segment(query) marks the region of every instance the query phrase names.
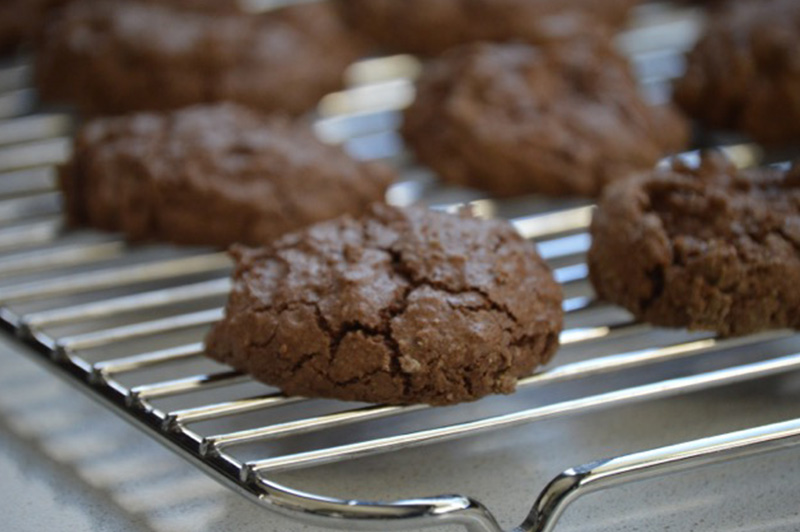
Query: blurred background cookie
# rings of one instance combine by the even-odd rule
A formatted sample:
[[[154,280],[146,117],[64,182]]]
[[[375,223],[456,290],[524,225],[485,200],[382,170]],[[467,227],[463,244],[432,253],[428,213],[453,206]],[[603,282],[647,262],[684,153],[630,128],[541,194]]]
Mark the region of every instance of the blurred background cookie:
[[[227,100],[245,104],[263,111],[279,111],[297,114],[310,110],[322,95],[341,87],[343,70],[362,52],[359,44],[342,25],[331,7],[323,3],[294,6],[261,14],[221,14],[174,8],[160,3],[112,0],[83,0],[69,5],[46,28],[37,54],[36,83],[43,100],[73,104],[86,114],[113,114],[137,110],[166,110],[193,104]]]
[[[56,16],[60,8],[76,0],[3,0],[0,4],[0,53],[12,52],[19,45],[32,43],[36,40],[47,23],[48,18]],[[229,13],[242,11],[242,4],[237,0],[139,0],[137,1],[178,8],[202,11],[212,13]]]
[[[687,73],[676,85],[675,101],[693,117],[709,128],[741,130],[761,143],[782,144],[800,140],[800,3],[795,0],[739,0],[727,4],[710,16],[705,33],[689,55]]]
[[[122,231],[129,240],[162,240],[184,244],[203,244],[225,247],[232,243],[265,244],[286,232],[345,213],[360,214],[374,201],[381,201],[394,173],[377,163],[359,163],[338,148],[319,142],[308,125],[281,117],[267,117],[230,103],[212,106],[190,108],[166,114],[144,113],[127,117],[90,120],[78,133],[71,161],[61,168],[60,180],[68,218],[73,224],[88,225],[110,231]]]
[[[0,4],[0,55],[11,52],[21,44],[32,41],[40,31],[49,12],[58,7],[66,4],[71,0],[3,0]]]
[[[417,98],[405,112],[403,134],[419,161],[431,167],[446,181],[482,189],[500,197],[536,192],[560,195],[597,195],[608,182],[628,177],[632,172],[650,168],[662,156],[685,146],[688,140],[688,125],[671,107],[657,108],[649,105],[641,94],[627,62],[606,39],[579,39],[555,45],[537,47],[521,44],[473,44],[453,49],[427,65],[417,85]]]
[[[533,43],[549,42],[578,36],[587,31],[596,31],[597,27],[616,28],[625,22],[632,7],[637,4],[639,0],[605,0],[601,2],[589,0],[339,0],[337,5],[347,21],[358,31],[369,38],[384,51],[407,52],[428,55],[437,54],[455,45],[476,41],[504,41],[517,40]]]

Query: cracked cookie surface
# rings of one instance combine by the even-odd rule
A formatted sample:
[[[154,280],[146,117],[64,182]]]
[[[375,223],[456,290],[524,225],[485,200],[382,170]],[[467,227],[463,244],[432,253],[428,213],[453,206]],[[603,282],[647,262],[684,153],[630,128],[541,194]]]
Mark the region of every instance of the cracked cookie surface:
[[[562,323],[561,290],[533,246],[505,222],[438,213],[419,208],[400,209],[378,204],[362,219],[343,217],[290,234],[264,249],[235,248],[234,285],[224,317],[207,336],[207,354],[293,395],[316,396],[371,402],[449,404],[476,399],[488,394],[514,392],[516,381],[550,359],[556,351]]]
[[[162,240],[176,243],[225,247],[236,242],[262,246],[285,233],[346,213],[361,215],[371,203],[382,200],[394,173],[384,165],[355,161],[340,148],[319,142],[309,125],[278,116],[265,116],[232,103],[193,107],[170,113],[141,113],[124,117],[97,119],[87,122],[77,134],[72,159],[59,169],[59,179],[69,222],[124,233],[129,240]]]
[[[680,149],[687,141],[688,125],[672,107],[657,108],[650,105],[641,94],[627,62],[606,39],[586,38],[551,46],[535,47],[519,44],[474,44],[453,49],[427,65],[417,84],[417,97],[404,114],[403,135],[419,160],[449,182],[486,190],[498,196],[540,193],[558,195],[597,195],[607,183],[630,176],[634,172],[651,168],[664,154]]]
[[[599,296],[627,308],[638,318],[658,325],[715,331],[722,335],[740,335],[767,329],[800,327],[800,167],[783,170],[775,168],[737,170],[721,154],[706,154],[697,168],[690,168],[679,162],[645,176],[610,186],[600,201],[592,223],[592,246],[588,256],[591,280]]]

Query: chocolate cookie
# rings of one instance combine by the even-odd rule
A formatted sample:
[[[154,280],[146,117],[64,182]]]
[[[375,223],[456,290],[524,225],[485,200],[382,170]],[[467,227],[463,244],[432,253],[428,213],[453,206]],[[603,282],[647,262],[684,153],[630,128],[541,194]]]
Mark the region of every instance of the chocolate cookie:
[[[710,18],[706,32],[688,56],[688,67],[684,77],[676,85],[675,99],[690,115],[710,127],[741,130],[762,143],[781,144],[800,139],[800,22],[800,3],[795,0],[735,1]]]
[[[71,0],[3,0],[0,4],[0,53],[6,53],[12,51],[16,47],[22,44],[33,40],[40,31],[49,12]]]
[[[500,196],[530,193],[596,195],[608,183],[652,166],[664,154],[681,148],[687,142],[688,130],[685,122],[673,109],[650,107],[639,92],[626,60],[616,53],[608,40],[587,39],[538,48],[521,44],[475,44],[453,49],[428,65],[419,80],[416,99],[406,112],[403,133],[419,160],[434,169],[444,180],[483,189]]]
[[[230,13],[243,12],[242,6],[244,2],[237,0],[133,0],[136,1],[160,5],[168,7],[213,13]]]
[[[740,335],[773,328],[800,328],[800,166],[790,170],[766,169],[738,171],[720,155],[704,157],[699,168],[691,169],[680,163],[639,178],[611,185],[601,199],[592,224],[593,243],[588,257],[591,279],[599,296],[627,308],[638,318],[658,325],[715,331],[723,335]]]
[[[617,27],[623,24],[630,10],[638,0],[514,0],[339,0],[337,4],[347,21],[358,31],[385,49],[392,51],[408,52],[426,55],[437,54],[455,45],[477,41],[499,41],[520,40],[535,44],[577,36],[587,31],[595,31],[597,26]]]
[[[73,3],[47,27],[37,59],[36,83],[43,99],[75,104],[87,114],[111,114],[137,110],[166,110],[198,103],[234,101],[265,111],[283,111],[296,114],[309,110],[321,96],[341,86],[343,69],[360,53],[358,44],[344,28],[330,6],[323,4],[294,6],[262,15],[223,14],[181,10],[155,4],[113,0],[88,1]]]
[[[59,8],[75,0],[3,0],[0,4],[0,53],[7,52],[21,44],[34,41],[39,37],[49,17],[58,12]],[[136,0],[143,2],[178,8],[214,13],[231,13],[242,12],[239,0]]]
[[[382,166],[354,161],[339,148],[321,143],[307,125],[278,117],[266,117],[229,103],[214,106],[196,107],[165,114],[143,113],[127,117],[99,119],[88,122],[77,134],[72,160],[60,169],[60,185],[64,194],[66,215],[71,222],[124,233],[132,240],[165,240],[178,243],[223,246],[238,242],[261,245],[288,231],[345,213],[362,214],[370,203],[382,200],[393,173]]]
[[[234,248],[236,264],[234,284],[224,319],[211,330],[206,343],[208,354],[290,394],[371,402],[448,404],[475,399],[490,393],[511,393],[517,381],[554,356],[562,324],[561,291],[532,244],[522,239],[508,223],[428,211],[421,208],[400,209],[378,204],[362,220],[346,216],[288,235],[265,249]]]

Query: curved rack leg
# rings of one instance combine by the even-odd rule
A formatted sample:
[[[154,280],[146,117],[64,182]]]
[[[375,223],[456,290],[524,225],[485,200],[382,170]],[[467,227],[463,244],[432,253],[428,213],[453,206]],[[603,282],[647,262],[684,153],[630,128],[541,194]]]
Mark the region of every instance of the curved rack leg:
[[[598,461],[566,470],[549,483],[537,500],[527,518],[514,532],[552,532],[559,518],[569,504],[582,495],[626,483],[662,476],[705,465],[765,453],[800,444],[800,418],[792,420],[719,435],[656,449]]]
[[[456,524],[464,526],[468,532],[502,532],[501,528],[489,510],[478,501],[459,495],[448,495],[426,498],[395,501],[382,503],[329,498],[296,491],[261,478],[256,481],[257,488],[264,494],[259,498],[259,503],[279,513],[288,514],[311,524],[321,525],[329,528],[336,527],[348,530],[407,530],[411,527],[429,527]]]

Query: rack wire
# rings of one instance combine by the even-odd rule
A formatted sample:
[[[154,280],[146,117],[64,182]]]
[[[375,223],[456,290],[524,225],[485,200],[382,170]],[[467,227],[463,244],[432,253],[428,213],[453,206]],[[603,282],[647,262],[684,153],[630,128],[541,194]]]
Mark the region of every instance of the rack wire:
[[[523,235],[535,241],[568,294],[564,305],[568,325],[561,337],[563,347],[591,347],[638,335],[649,339],[649,346],[556,364],[518,382],[523,390],[653,368],[645,382],[610,390],[583,394],[525,408],[501,406],[488,414],[476,404],[458,407],[458,416],[436,416],[442,408],[353,404],[286,396],[203,357],[202,337],[207,326],[220,318],[225,297],[230,287],[228,257],[219,251],[148,246],[130,247],[117,235],[67,230],[61,224],[59,195],[54,184],[54,165],[68,157],[72,122],[69,114],[39,109],[28,83],[31,68],[24,60],[0,69],[0,324],[31,348],[30,356],[217,479],[264,507],[311,523],[349,529],[404,529],[454,523],[476,532],[501,532],[495,516],[479,501],[457,495],[382,502],[334,499],[299,491],[272,481],[269,474],[460,439],[489,431],[643,401],[654,400],[800,370],[800,338],[788,330],[730,339],[694,334],[663,344],[657,331],[593,298],[583,259],[590,242],[586,230],[591,217],[591,205],[530,199],[503,203],[480,197],[474,191],[446,188],[407,159],[395,132],[399,109],[409,101],[410,77],[419,68],[413,58],[399,56],[362,61],[350,69],[354,87],[323,99],[316,131],[327,141],[342,143],[358,157],[386,159],[403,169],[404,179],[390,190],[388,200],[399,205],[421,200],[443,210],[468,201],[484,216],[511,214],[511,221]],[[565,508],[576,499],[594,490],[800,444],[800,418],[598,461],[565,470],[550,482],[516,532],[550,532]],[[656,11],[657,24],[638,28],[639,41],[628,35],[621,43],[633,57],[645,87],[657,100],[667,82],[680,71],[680,57],[696,19]],[[401,422],[395,432],[305,450],[286,445],[270,456],[258,455],[259,445],[381,420],[420,419],[422,427],[405,430]],[[755,352],[774,340],[789,340],[790,354],[707,369],[703,364],[689,364],[691,372],[676,376],[658,370],[667,362],[704,360],[745,346]],[[727,148],[730,155],[745,166],[759,160],[760,150],[748,145]],[[637,47],[636,42],[652,43],[654,35],[663,35],[665,25],[676,38],[654,50]],[[290,416],[269,416],[295,406]],[[273,421],[253,424],[248,415]],[[237,425],[231,420],[250,419]]]

